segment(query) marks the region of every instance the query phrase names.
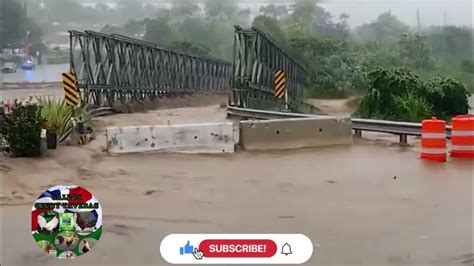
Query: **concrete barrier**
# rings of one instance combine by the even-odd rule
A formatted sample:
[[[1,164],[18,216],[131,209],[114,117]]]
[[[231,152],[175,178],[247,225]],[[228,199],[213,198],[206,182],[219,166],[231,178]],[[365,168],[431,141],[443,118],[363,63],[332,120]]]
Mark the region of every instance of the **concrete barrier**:
[[[313,118],[303,118],[285,119],[252,121],[244,121],[240,122],[240,144],[244,150],[268,150],[289,149],[309,147],[317,147],[335,145],[350,144],[352,141],[352,127],[350,118],[345,118],[341,119],[328,116],[316,116]]]
[[[132,153],[155,152],[201,153],[230,153],[234,152],[234,132],[232,123],[209,123],[207,124],[200,124],[153,126],[123,127],[107,128],[106,135],[108,152],[112,154]]]

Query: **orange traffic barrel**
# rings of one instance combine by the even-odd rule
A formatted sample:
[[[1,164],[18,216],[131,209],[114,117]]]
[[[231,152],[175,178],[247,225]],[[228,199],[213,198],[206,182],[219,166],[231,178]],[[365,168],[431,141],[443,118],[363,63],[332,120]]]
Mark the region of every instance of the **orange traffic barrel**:
[[[430,160],[440,162],[446,162],[446,122],[443,120],[439,120],[434,117],[431,119],[423,120],[422,125],[422,129],[421,148],[422,146],[421,155],[422,159]]]
[[[451,142],[451,156],[454,157],[470,158],[474,158],[474,115],[459,115],[452,119]]]

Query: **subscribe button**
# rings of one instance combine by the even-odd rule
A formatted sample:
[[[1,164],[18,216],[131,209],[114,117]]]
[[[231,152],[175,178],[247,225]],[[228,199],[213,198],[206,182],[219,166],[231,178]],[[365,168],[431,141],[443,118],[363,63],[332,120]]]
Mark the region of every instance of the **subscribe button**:
[[[310,239],[304,235],[300,234],[173,234],[165,237],[161,243],[160,250],[162,257],[168,262],[172,264],[300,264],[305,262],[310,259],[313,251],[313,245]]]

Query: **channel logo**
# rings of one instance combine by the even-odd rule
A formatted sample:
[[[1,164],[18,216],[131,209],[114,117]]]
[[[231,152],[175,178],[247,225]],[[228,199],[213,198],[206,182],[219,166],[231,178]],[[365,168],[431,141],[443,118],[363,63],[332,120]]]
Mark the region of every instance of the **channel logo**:
[[[301,264],[310,259],[313,251],[313,245],[310,239],[304,235],[300,234],[173,234],[165,237],[161,243],[160,250],[162,256],[168,263],[175,264]]]

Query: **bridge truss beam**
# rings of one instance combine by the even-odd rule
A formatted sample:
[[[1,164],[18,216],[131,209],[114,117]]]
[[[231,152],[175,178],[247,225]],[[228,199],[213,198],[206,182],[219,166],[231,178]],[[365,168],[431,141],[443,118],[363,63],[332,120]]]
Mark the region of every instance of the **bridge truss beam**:
[[[263,31],[255,27],[246,30],[236,25],[234,39],[234,55],[233,68],[232,91],[229,101],[229,105],[242,108],[248,108],[274,110],[281,110],[286,109],[285,99],[277,100],[274,91],[275,73],[279,70],[284,70],[286,74],[287,82],[288,105],[290,105],[290,109],[299,109],[300,104],[303,97],[305,87],[307,83],[307,75],[304,67],[297,62],[275,43],[270,36]]]
[[[77,31],[70,31],[70,70],[77,75],[82,101],[95,107],[110,106],[115,102],[135,102],[147,100],[163,95],[176,95],[197,92],[226,92],[230,87],[230,80],[232,75],[230,63],[220,60],[195,56],[152,43],[139,40],[120,35],[111,35],[90,31],[81,32]]]

